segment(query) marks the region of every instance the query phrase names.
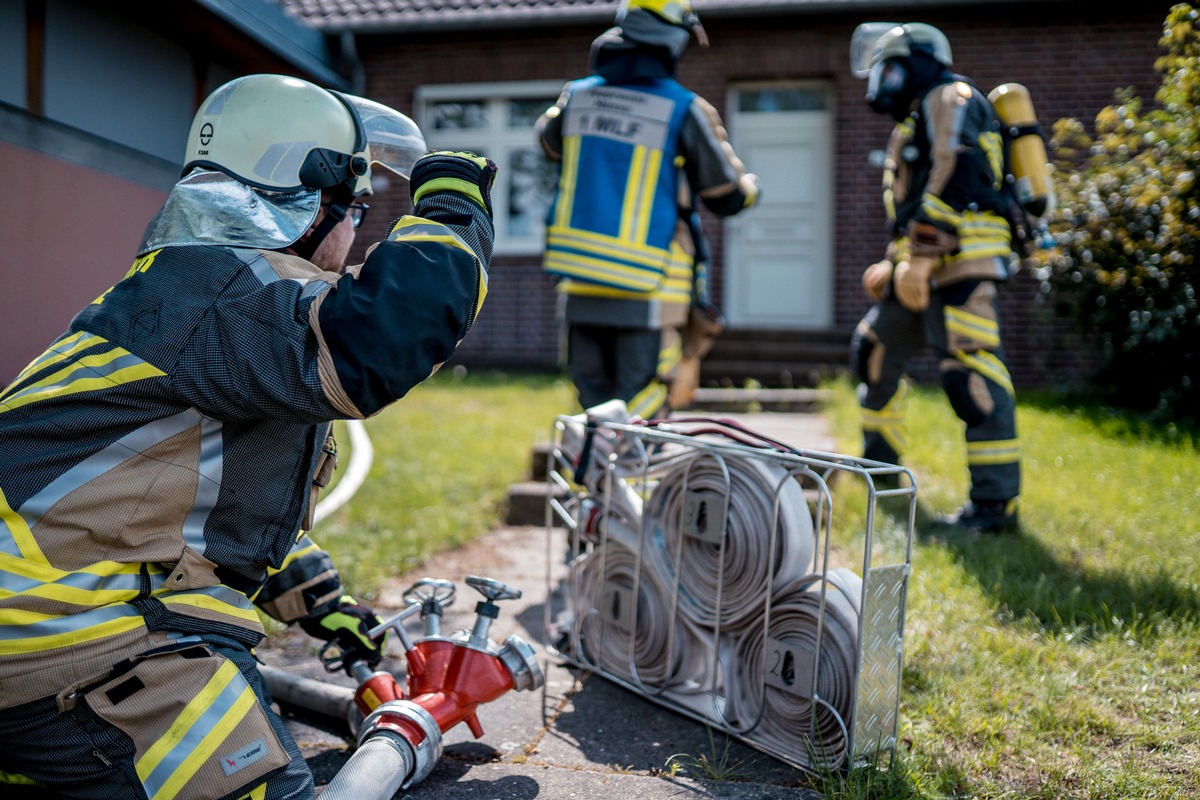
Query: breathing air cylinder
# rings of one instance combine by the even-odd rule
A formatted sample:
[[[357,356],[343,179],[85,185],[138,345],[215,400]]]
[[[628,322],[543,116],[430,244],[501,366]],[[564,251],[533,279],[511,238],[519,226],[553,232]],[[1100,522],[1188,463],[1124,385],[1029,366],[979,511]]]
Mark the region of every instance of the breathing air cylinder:
[[[1010,144],[1010,164],[1018,199],[1024,209],[1034,217],[1040,217],[1053,207],[1054,196],[1045,147],[1029,91],[1022,84],[1006,83],[995,88],[988,96],[1002,123],[1007,127]]]

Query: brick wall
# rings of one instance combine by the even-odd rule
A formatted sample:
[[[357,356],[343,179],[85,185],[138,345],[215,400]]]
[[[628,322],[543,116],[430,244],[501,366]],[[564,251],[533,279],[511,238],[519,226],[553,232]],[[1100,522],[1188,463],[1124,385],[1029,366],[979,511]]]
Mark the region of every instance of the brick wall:
[[[824,80],[833,87],[835,128],[835,235],[834,326],[851,329],[868,306],[858,283],[862,268],[881,256],[887,237],[879,195],[879,170],[867,162],[872,151],[883,147],[892,123],[871,112],[863,101],[865,84],[847,71],[850,34],[863,17],[793,15],[739,20],[723,17],[705,21],[713,46],[703,50],[693,43],[680,65],[679,79],[724,112],[730,86],[744,81]],[[1152,66],[1160,52],[1157,42],[1170,3],[1147,3],[1113,12],[1095,3],[978,6],[923,16],[919,19],[941,27],[952,44],[956,70],[972,78],[985,91],[1010,80],[1028,85],[1046,130],[1059,118],[1074,117],[1090,123],[1098,110],[1112,102],[1114,88],[1129,86],[1149,102],[1160,81]],[[366,95],[411,112],[415,87],[426,83],[542,80],[579,77],[586,73],[588,48],[598,29],[499,30],[475,34],[360,37],[360,53],[368,71]],[[559,350],[553,285],[533,258],[498,258],[493,265],[490,296],[482,317],[455,360],[470,366],[544,368],[556,365]],[[1062,321],[1051,319],[1036,303],[1036,280],[1026,272],[1009,284],[1001,303],[1011,370],[1018,385],[1029,386],[1058,381],[1082,368],[1077,340]],[[386,220],[405,210],[402,200],[381,197],[361,240],[376,238]],[[722,297],[722,226],[707,218],[715,258],[714,293]],[[933,376],[932,361],[912,365],[917,378]]]

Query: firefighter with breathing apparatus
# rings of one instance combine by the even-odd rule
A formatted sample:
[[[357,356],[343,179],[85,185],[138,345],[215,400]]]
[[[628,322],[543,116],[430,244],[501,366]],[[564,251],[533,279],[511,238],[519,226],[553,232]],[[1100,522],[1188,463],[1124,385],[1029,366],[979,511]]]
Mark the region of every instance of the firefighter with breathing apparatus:
[[[423,136],[411,119],[382,105],[283,75],[252,75],[232,80],[205,99],[192,124],[182,177],[148,227],[127,276],[81,311],[62,335],[0,394],[0,631],[0,780],[41,784],[74,798],[302,798],[315,796],[312,774],[291,735],[268,703],[251,649],[265,636],[258,610],[338,645],[350,661],[379,662],[381,643],[366,634],[380,620],[347,595],[333,562],[308,536],[318,489],[329,482],[336,454],[330,422],[370,417],[401,397],[448,359],[471,327],[485,296],[493,236],[490,197],[495,165],[469,153],[426,152]],[[394,220],[360,266],[345,266],[375,173],[384,168],[408,179],[414,214]]]
[[[1006,364],[997,305],[997,287],[1011,276],[1015,224],[1007,156],[1008,132],[988,99],[967,78],[951,73],[951,48],[943,32],[927,24],[864,23],[855,31],[850,48],[854,75],[868,80],[866,99],[872,109],[895,120],[884,161],[883,198],[892,236],[884,259],[866,268],[861,283],[874,304],[855,329],[851,358],[858,378],[865,458],[897,464],[905,452],[905,371],[908,363],[928,345],[936,354],[943,388],[957,417],[964,423],[970,484],[969,500],[955,513],[938,518],[939,523],[992,534],[1017,529],[1020,469],[1013,383]]]

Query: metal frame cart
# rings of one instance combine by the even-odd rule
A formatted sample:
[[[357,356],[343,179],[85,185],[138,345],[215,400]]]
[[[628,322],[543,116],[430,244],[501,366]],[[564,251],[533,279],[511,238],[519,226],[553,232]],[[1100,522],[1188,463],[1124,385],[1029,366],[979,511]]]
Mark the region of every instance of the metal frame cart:
[[[643,422],[625,417],[623,404],[556,419],[547,471],[547,582],[553,560],[565,557],[551,546],[554,526],[568,528],[568,575],[557,588],[549,586],[546,621],[550,653],[576,667],[596,673],[648,699],[711,726],[793,766],[814,773],[878,764],[881,753],[895,754],[903,651],[904,616],[916,509],[916,488],[911,473],[899,466],[786,446],[728,420],[699,418]],[[865,482],[866,504],[861,559],[855,556],[858,545],[833,547],[835,498],[852,479]],[[907,521],[888,529],[889,549],[904,553],[887,564],[875,530],[878,501],[886,496],[901,509],[907,499]]]

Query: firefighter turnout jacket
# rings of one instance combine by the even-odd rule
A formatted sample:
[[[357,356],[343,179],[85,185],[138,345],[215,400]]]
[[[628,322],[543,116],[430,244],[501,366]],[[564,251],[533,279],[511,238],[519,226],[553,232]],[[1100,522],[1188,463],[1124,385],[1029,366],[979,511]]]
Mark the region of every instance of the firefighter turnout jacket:
[[[937,258],[931,278],[933,288],[971,279],[1002,281],[1009,277],[1006,267],[1011,250],[1011,231],[1006,216],[1006,202],[1002,193],[1004,177],[1004,144],[996,115],[986,97],[964,79],[933,86],[906,119],[895,126],[889,139],[884,172],[884,205],[894,233],[888,259],[898,264],[913,255]],[[910,234],[916,225],[942,232],[935,242],[915,241]]]
[[[567,84],[557,103],[538,122],[539,141],[550,160],[562,162],[558,188],[548,216],[544,270],[562,278],[561,288],[568,296],[567,320],[617,326],[656,328],[666,324],[682,324],[692,297],[693,244],[687,224],[693,193],[715,214],[726,217],[754,204],[759,190],[732,149],[716,109],[669,76],[619,83],[594,75]],[[606,301],[593,315],[588,313],[589,298],[632,303],[621,308]]]
[[[6,708],[97,682],[125,659],[192,634],[224,636],[252,648],[264,635],[254,604],[286,623],[314,612],[341,597],[340,580],[327,555],[303,533],[319,486],[332,470],[331,420],[368,417],[402,396],[450,356],[471,325],[485,293],[493,230],[484,209],[448,191],[423,198],[413,214],[395,221],[363,263],[341,275],[322,271],[304,259],[275,251],[229,246],[180,244],[158,248],[139,257],[125,278],[77,315],[69,330],[28,366],[0,396],[0,707]]]

